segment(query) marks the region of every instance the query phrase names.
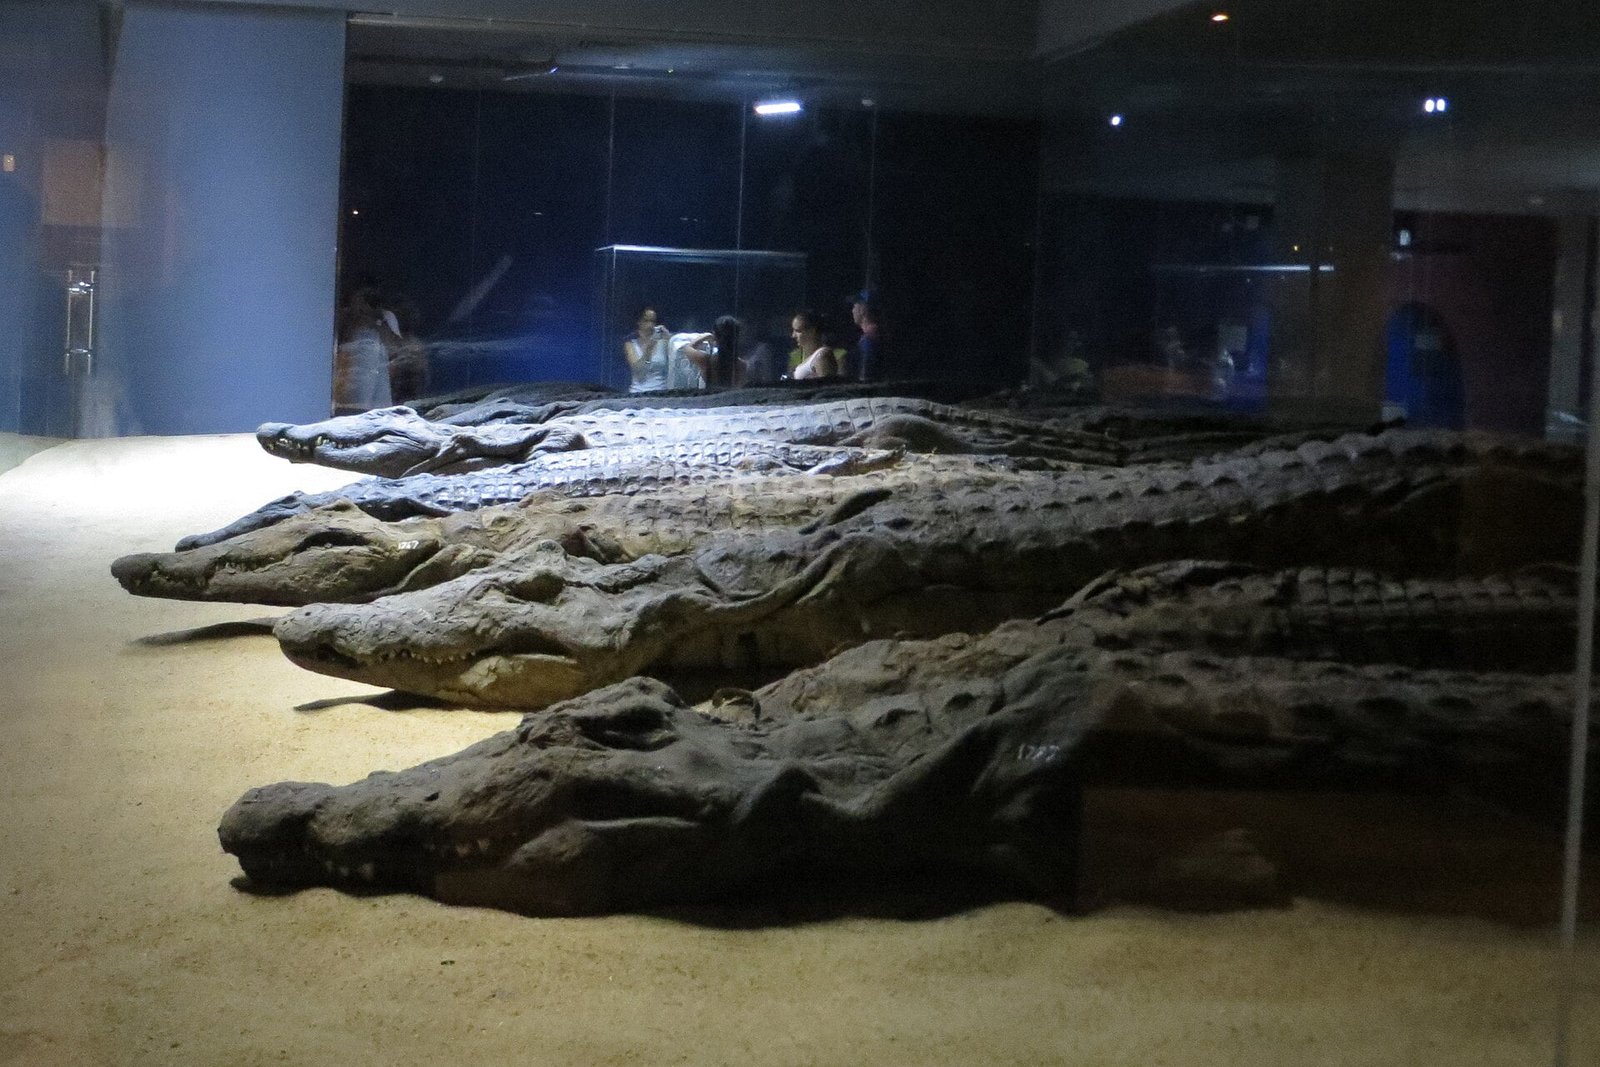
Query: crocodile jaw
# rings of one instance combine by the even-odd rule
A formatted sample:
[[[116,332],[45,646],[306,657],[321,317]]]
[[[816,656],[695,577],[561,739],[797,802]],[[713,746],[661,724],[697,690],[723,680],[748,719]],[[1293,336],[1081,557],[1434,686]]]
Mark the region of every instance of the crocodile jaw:
[[[236,856],[246,876],[256,885],[286,887],[329,885],[354,890],[407,890],[436,896],[451,883],[481,877],[493,882],[505,879],[502,870],[525,840],[519,824],[536,817],[536,812],[513,810],[520,800],[538,808],[537,781],[526,781],[519,790],[508,787],[519,765],[516,735],[507,731],[457,754],[399,772],[377,772],[353,788],[338,789],[321,783],[285,782],[249,790],[226,811],[218,830],[222,848]],[[470,774],[452,773],[451,764],[463,764]]]
[[[268,453],[291,462],[308,463],[386,476],[400,476],[435,455],[449,437],[407,407],[393,407],[347,416],[341,416],[310,424],[265,423],[256,430],[257,441]]]
[[[269,422],[261,425],[255,432],[258,443],[269,454],[295,463],[314,462],[314,453],[319,444],[326,443],[313,436],[308,438],[297,435],[293,424]]]
[[[546,634],[557,632],[527,619],[515,628],[504,626],[499,612],[489,607],[473,627],[447,627],[434,623],[426,607],[385,610],[388,601],[381,600],[369,611],[328,604],[309,605],[280,619],[273,630],[287,658],[308,670],[363,683],[431,695],[447,701],[476,706],[541,707],[585,692],[597,685],[597,676],[587,657]]]
[[[400,890],[426,894],[444,902],[489,906],[542,915],[590,913],[616,906],[620,897],[648,897],[654,884],[610,869],[617,855],[596,846],[594,830],[650,823],[659,835],[680,831],[687,847],[703,836],[692,819],[660,817],[663,803],[676,810],[715,813],[731,807],[732,798],[714,774],[684,790],[677,775],[662,773],[661,762],[674,760],[701,768],[730,760],[728,746],[700,747],[675,757],[672,717],[688,712],[680,698],[660,682],[635,678],[582,701],[525,718],[517,729],[497,734],[457,753],[396,772],[379,772],[345,787],[288,781],[250,790],[228,809],[218,829],[223,849],[237,857],[250,883],[295,888],[325,884],[355,891]],[[643,818],[619,820],[615,802],[619,799]],[[615,783],[644,782],[639,792],[619,794]]]
[[[317,532],[305,538],[292,528],[273,527],[207,546],[173,553],[141,553],[121,557],[112,564],[112,575],[132,594],[164,598],[298,606],[318,601],[359,600],[402,588],[408,576],[438,557],[447,546],[436,532],[406,531],[412,535],[402,538],[386,532],[355,534],[319,541]]]

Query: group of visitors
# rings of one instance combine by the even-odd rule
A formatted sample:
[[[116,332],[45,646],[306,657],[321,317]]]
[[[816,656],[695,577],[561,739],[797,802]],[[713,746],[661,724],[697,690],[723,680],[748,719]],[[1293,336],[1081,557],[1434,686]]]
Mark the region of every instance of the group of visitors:
[[[743,384],[744,364],[738,353],[743,324],[731,315],[717,319],[711,332],[672,332],[660,323],[656,309],[646,306],[639,312],[634,332],[624,342],[623,349],[631,374],[630,392],[636,393],[666,390],[683,390]]]
[[[860,333],[853,346],[843,345],[820,313],[807,308],[794,313],[788,324],[792,345],[782,363],[774,367],[774,351],[769,342],[758,342],[747,355],[744,347],[747,331],[743,322],[732,316],[721,316],[711,332],[671,332],[662,322],[655,306],[641,307],[633,331],[622,343],[631,377],[630,393],[757,384],[779,380],[815,380],[841,378],[866,381],[875,379],[881,371],[880,322],[869,291],[862,291],[852,300],[852,320]]]
[[[803,308],[788,319],[789,346],[764,340],[747,346],[749,332],[742,321],[728,314],[717,319],[710,331],[670,331],[654,306],[642,307],[622,347],[630,373],[630,393],[730,387],[786,380],[875,379],[882,369],[878,317],[870,293],[863,291],[852,298],[851,317],[858,332],[853,344],[847,344],[818,311]],[[428,384],[426,349],[413,330],[414,315],[404,300],[385,298],[375,286],[364,286],[354,290],[338,314],[333,393],[335,414],[349,414],[391,405],[422,394]]]

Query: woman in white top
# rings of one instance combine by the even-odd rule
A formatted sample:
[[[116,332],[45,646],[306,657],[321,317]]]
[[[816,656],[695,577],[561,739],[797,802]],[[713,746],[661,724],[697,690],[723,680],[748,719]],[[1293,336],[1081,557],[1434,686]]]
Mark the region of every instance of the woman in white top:
[[[814,311],[800,311],[794,317],[791,324],[791,334],[802,360],[792,372],[792,379],[800,380],[835,377],[839,372],[838,361],[831,347],[824,340],[820,318]]]
[[[646,306],[639,313],[636,323],[636,331],[623,342],[623,350],[631,372],[630,394],[666,390],[669,364],[669,331],[659,323],[656,309]]]
[[[378,306],[376,289],[363,286],[353,294],[339,318],[333,381],[333,410],[336,415],[350,414],[392,405],[388,357],[403,343],[398,331],[398,321],[392,312]]]
[[[709,354],[706,347],[712,335],[702,332],[682,332],[672,334],[669,340],[669,365],[666,389],[672,390],[703,390],[707,384],[705,374],[709,361]]]

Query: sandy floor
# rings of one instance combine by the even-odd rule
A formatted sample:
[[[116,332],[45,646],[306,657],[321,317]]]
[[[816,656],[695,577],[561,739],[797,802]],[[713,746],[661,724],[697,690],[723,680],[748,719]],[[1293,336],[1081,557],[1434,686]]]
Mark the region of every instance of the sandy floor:
[[[34,456],[0,478],[0,685],[5,743],[0,749],[0,1061],[9,1064],[993,1064],[1524,1064],[1549,1062],[1556,966],[1550,915],[1557,893],[1551,837],[1474,809],[1381,798],[1273,798],[1097,794],[1091,801],[1087,892],[1111,903],[1081,916],[1029,902],[968,906],[913,920],[881,901],[872,917],[786,906],[579,920],[539,920],[397,896],[357,898],[322,889],[274,898],[241,893],[214,833],[219,814],[248,786],[286,778],[340,782],[444,753],[514,723],[513,717],[453,710],[387,710],[362,701],[372,690],[297,670],[249,622],[267,609],[140,600],[120,591],[106,569],[115,554],[167,548],[179,534],[215,527],[290,487],[327,488],[344,476],[279,464],[242,437],[73,442]],[[1287,909],[1197,916],[1115,902],[1138,898],[1141,866],[1173,841],[1228,826],[1252,827],[1301,893]],[[1591,926],[1583,947],[1576,1063],[1600,1063],[1600,943]]]

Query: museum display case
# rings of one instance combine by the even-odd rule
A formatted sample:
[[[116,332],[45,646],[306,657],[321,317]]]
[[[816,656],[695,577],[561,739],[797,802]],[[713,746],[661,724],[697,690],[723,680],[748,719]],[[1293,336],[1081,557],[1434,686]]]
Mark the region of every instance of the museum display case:
[[[722,315],[733,315],[745,325],[743,348],[754,359],[787,369],[790,318],[806,301],[806,260],[804,254],[743,250],[706,250],[614,245],[597,249],[594,258],[596,280],[594,374],[585,377],[625,391],[631,376],[622,352],[622,340],[632,333],[641,307],[654,307],[668,333],[708,333]]]

